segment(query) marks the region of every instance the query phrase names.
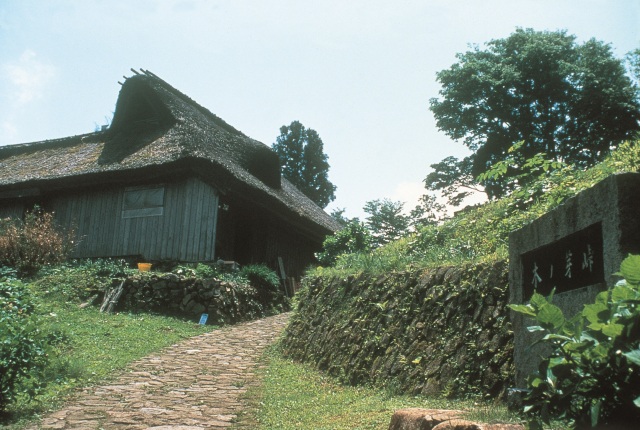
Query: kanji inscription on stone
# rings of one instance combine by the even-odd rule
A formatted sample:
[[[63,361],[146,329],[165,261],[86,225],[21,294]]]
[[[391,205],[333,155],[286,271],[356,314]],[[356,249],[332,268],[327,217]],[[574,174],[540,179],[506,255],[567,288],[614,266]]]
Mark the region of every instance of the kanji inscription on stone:
[[[556,293],[568,291],[600,283],[605,281],[603,258],[603,248],[602,227],[601,223],[597,223],[552,243],[522,254],[524,293],[525,300],[529,299],[535,291],[546,296],[555,288]]]

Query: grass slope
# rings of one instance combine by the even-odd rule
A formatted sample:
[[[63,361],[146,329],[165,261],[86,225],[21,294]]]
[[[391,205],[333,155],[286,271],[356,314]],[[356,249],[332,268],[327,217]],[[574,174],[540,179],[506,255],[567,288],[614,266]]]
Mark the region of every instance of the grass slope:
[[[334,379],[316,371],[307,365],[284,359],[275,345],[264,356],[265,366],[261,372],[262,384],[249,390],[248,399],[254,408],[252,420],[256,422],[255,428],[261,430],[282,429],[347,430],[386,429],[394,412],[399,409],[414,407],[430,409],[452,409],[468,411],[468,418],[487,423],[500,422],[518,423],[520,418],[503,407],[495,405],[420,396],[397,396],[385,391],[361,386],[355,387],[340,384]],[[240,423],[245,423],[242,417]]]
[[[215,329],[215,326],[201,326],[193,322],[158,315],[121,313],[117,314],[104,314],[94,307],[80,308],[77,302],[67,302],[64,295],[58,294],[43,297],[43,291],[38,291],[38,287],[32,285],[37,294],[40,294],[40,302],[37,308],[42,317],[41,330],[56,338],[54,347],[50,354],[51,361],[45,376],[49,383],[42,393],[36,397],[35,401],[30,401],[25,397],[19,397],[0,418],[0,426],[11,428],[20,428],[32,419],[57,408],[74,393],[76,389],[108,380],[121,371],[131,362],[186,338]]]

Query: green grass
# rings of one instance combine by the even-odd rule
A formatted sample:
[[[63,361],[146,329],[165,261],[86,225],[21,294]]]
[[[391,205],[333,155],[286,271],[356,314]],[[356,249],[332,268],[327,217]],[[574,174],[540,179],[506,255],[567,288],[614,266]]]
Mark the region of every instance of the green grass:
[[[41,327],[43,331],[52,333],[58,340],[51,355],[51,361],[47,372],[48,386],[35,400],[30,402],[25,398],[19,398],[17,402],[11,405],[4,417],[0,417],[0,427],[20,428],[30,420],[59,407],[77,388],[105,381],[111,378],[133,361],[143,357],[186,338],[213,330],[214,326],[201,326],[195,323],[174,318],[147,314],[102,314],[95,308],[80,308],[77,304],[58,301],[50,301],[39,304],[39,310],[43,317],[44,323]]]
[[[255,428],[261,430],[280,429],[284,430],[304,428],[318,430],[363,429],[386,429],[395,410],[412,407],[431,409],[452,409],[468,411],[470,418],[478,418],[487,423],[498,422],[520,422],[520,418],[502,406],[447,399],[393,395],[385,391],[373,388],[345,386],[305,365],[285,359],[279,354],[277,347],[272,347],[264,354],[265,366],[261,373],[263,379],[262,384],[249,390],[247,397],[254,409],[239,419],[241,423],[256,422]]]

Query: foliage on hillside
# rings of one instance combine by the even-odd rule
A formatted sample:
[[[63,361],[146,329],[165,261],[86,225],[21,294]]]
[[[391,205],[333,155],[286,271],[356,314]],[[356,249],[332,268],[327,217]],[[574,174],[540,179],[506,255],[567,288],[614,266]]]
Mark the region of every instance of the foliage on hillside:
[[[625,172],[637,172],[640,167],[640,139],[622,144],[603,161],[590,169],[582,170],[567,166],[552,172],[543,172],[533,181],[504,198],[466,209],[437,225],[428,225],[401,239],[367,253],[344,254],[338,257],[333,268],[321,267],[316,270],[315,275],[325,276],[353,273],[382,273],[390,271],[401,271],[417,267],[433,267],[445,264],[458,264],[463,262],[484,261],[507,257],[509,232],[517,229],[534,220],[576,194],[613,174]]]

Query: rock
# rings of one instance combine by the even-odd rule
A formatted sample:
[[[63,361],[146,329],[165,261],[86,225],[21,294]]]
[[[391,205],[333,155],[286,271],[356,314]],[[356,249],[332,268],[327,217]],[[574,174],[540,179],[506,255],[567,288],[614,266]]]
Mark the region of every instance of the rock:
[[[517,424],[485,424],[462,419],[463,412],[456,410],[438,410],[414,408],[410,408],[396,411],[392,417],[388,430],[524,430],[524,426]]]
[[[481,428],[483,430],[525,430],[525,427],[523,425],[515,424],[483,424]]]
[[[191,314],[198,315],[202,313],[206,310],[205,306],[199,303],[195,302],[191,302],[189,307],[185,310]]]
[[[433,430],[482,430],[485,428],[480,425],[474,422],[460,419],[453,419],[455,420],[446,421],[439,424],[434,427],[433,426]]]
[[[163,274],[162,279],[174,283],[177,283],[180,279],[178,275],[172,273],[168,273],[164,275]]]
[[[437,425],[446,421],[457,420],[462,416],[463,412],[455,410],[421,409],[422,408],[409,408],[396,411],[390,420],[389,430],[433,430]]]
[[[166,289],[168,284],[167,283],[167,282],[163,280],[159,280],[152,286],[154,290],[159,290]]]
[[[186,294],[183,299],[182,302],[182,306],[187,306],[187,305],[192,298],[192,295],[190,294]]]

